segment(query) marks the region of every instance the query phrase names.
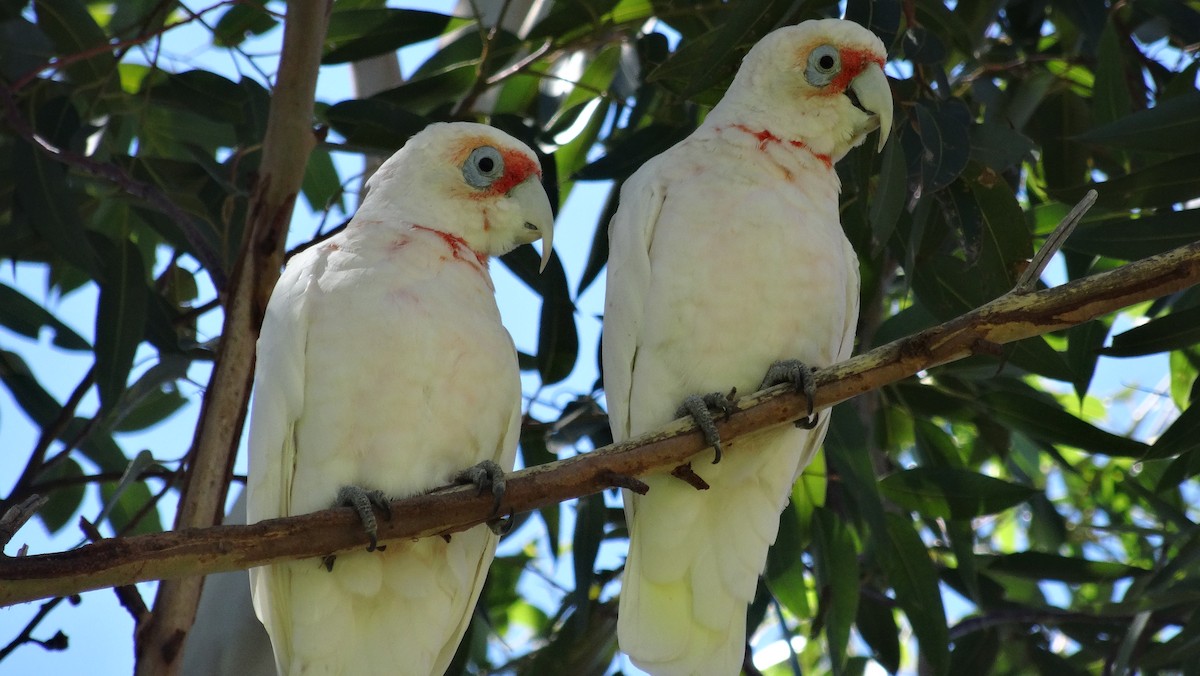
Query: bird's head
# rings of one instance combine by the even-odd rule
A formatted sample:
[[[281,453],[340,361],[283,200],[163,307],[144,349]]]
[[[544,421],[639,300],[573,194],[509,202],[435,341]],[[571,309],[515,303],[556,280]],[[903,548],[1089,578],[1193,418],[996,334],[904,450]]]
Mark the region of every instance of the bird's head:
[[[826,19],[807,21],[775,30],[757,43],[746,56],[725,100],[746,101],[739,105],[767,118],[772,131],[802,141],[814,151],[838,160],[876,128],[881,130],[877,149],[882,150],[890,132],[892,119],[891,91],[883,69],[887,52],[881,40],[865,28],[851,21]]]
[[[549,199],[541,183],[541,170],[538,158],[530,148],[510,135],[487,125],[457,122],[432,124],[411,138],[402,149],[385,162],[368,183],[368,193],[362,208],[402,218],[411,223],[438,230],[462,238],[476,253],[496,256],[506,253],[519,245],[542,239],[542,269],[549,260],[553,235],[553,215]]]

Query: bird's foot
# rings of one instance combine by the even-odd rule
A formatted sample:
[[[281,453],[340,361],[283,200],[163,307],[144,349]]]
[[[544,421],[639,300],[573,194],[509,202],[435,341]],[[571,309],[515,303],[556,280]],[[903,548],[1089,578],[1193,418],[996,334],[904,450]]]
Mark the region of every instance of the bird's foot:
[[[476,465],[461,471],[453,477],[453,482],[457,484],[470,484],[476,486],[478,494],[482,495],[485,491],[490,489],[493,497],[493,515],[498,514],[501,502],[505,492],[505,472],[498,464],[490,460],[486,460]]]
[[[381,490],[368,490],[358,486],[348,485],[340,489],[335,500],[334,507],[340,507],[345,506],[353,508],[356,512],[369,538],[369,544],[366,551],[374,551],[383,547],[377,547],[377,521],[372,507],[377,507],[381,509],[387,519],[391,520],[390,500]],[[332,570],[332,561],[328,561],[326,566]]]
[[[805,394],[807,401],[807,417],[794,422],[797,428],[812,429],[818,424],[819,414],[814,414],[814,399],[816,386],[813,368],[798,360],[791,359],[777,361],[770,366],[759,389],[765,389],[780,384],[790,384],[796,392]]]
[[[495,534],[501,537],[508,534],[513,528],[515,523],[514,512],[511,508],[508,514],[491,519],[485,522],[485,525]]]
[[[683,403],[676,413],[676,417],[690,416],[703,434],[707,444],[713,447],[715,454],[713,464],[719,463],[723,453],[720,436],[713,417],[713,411],[721,411],[726,419],[733,411],[732,397],[736,393],[736,388],[727,395],[718,391],[704,395],[691,395],[684,399]]]

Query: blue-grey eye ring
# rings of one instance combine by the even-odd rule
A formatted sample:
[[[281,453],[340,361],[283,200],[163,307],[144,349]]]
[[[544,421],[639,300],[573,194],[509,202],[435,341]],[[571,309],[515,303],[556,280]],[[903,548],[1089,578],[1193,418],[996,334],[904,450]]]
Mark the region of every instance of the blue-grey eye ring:
[[[464,179],[470,185],[476,188],[487,188],[496,180],[504,174],[504,161],[500,151],[490,146],[482,146],[472,150],[462,168]]]
[[[820,45],[810,52],[804,74],[807,81],[811,86],[822,87],[831,82],[841,69],[841,59],[839,51],[831,45]]]

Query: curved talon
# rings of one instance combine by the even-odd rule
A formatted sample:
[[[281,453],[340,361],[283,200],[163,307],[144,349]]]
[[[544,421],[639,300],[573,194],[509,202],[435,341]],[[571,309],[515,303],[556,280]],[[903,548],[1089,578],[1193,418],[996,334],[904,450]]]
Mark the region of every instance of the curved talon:
[[[795,421],[795,426],[802,429],[813,429],[819,421],[819,416],[814,413],[814,402],[816,387],[814,371],[810,366],[798,360],[791,359],[775,361],[769,368],[763,379],[760,389],[765,389],[780,384],[786,383],[791,385],[797,393],[802,393],[806,396],[807,404],[807,418]]]
[[[484,523],[493,533],[501,537],[508,534],[512,529],[515,523],[514,515],[516,513],[510,508],[507,515],[490,520]]]
[[[485,489],[490,488],[493,496],[493,505],[492,514],[498,513],[505,490],[505,472],[498,464],[490,460],[485,460],[476,465],[461,471],[453,477],[453,482],[457,484],[471,484],[476,486],[478,495],[482,495]]]
[[[372,507],[377,507],[382,510],[387,520],[391,521],[390,501],[383,491],[377,490],[367,490],[358,486],[349,485],[341,487],[335,499],[334,507],[350,507],[355,510],[369,539],[368,551],[376,551],[377,547],[377,521]],[[326,563],[327,570],[332,570],[333,561],[331,557]]]
[[[720,437],[712,415],[714,409],[722,411],[727,418],[733,410],[733,405],[725,394],[718,392],[702,395],[691,395],[685,398],[682,405],[677,411],[677,417],[689,415],[703,434],[707,444],[714,448],[715,456],[712,464],[716,464],[721,461],[723,454]]]

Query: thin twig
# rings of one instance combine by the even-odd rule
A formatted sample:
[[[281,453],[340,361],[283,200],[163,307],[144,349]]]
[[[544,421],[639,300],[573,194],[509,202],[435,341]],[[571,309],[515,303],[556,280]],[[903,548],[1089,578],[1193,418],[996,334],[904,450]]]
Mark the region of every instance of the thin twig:
[[[6,510],[0,518],[0,551],[9,543],[24,524],[38,512],[48,501],[47,497],[34,494],[28,497]]]
[[[1013,293],[1024,294],[1034,289],[1042,273],[1048,265],[1053,256],[1060,250],[1086,213],[1096,202],[1098,195],[1096,190],[1090,189],[1080,201],[1070,211],[1051,234],[1047,238],[1028,266],[1024,271],[1013,289]]]
[[[4,648],[0,649],[0,661],[3,660],[17,648],[26,643],[33,642],[42,643],[32,638],[32,633],[51,611],[64,600],[63,596],[49,600],[43,604],[35,615],[27,624],[20,634],[7,644]]]

